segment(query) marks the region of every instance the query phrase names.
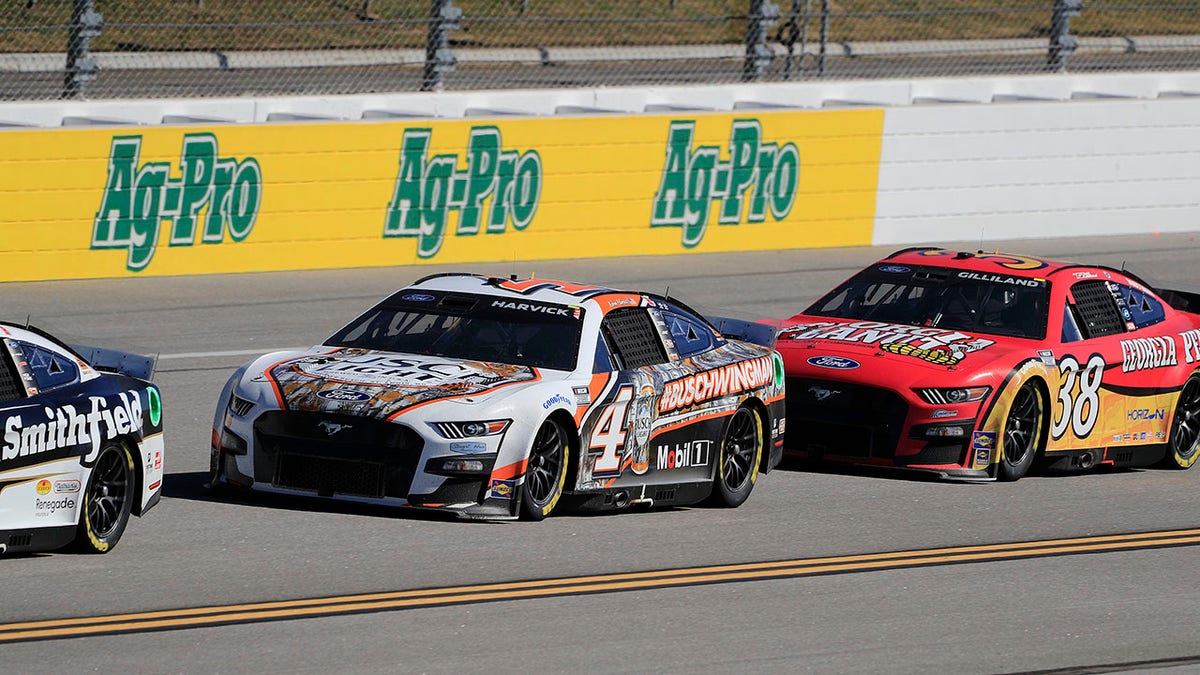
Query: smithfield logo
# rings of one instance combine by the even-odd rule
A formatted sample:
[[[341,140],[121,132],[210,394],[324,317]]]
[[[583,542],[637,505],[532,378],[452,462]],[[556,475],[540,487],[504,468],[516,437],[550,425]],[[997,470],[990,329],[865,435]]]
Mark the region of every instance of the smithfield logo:
[[[832,369],[854,369],[860,367],[859,363],[853,359],[842,357],[824,355],[826,356],[816,356],[808,358],[807,363],[813,366]]]
[[[202,244],[222,243],[226,233],[233,242],[240,242],[250,234],[259,211],[263,188],[262,171],[256,159],[219,157],[217,138],[211,132],[184,135],[179,165],[181,177],[171,178],[171,162],[149,162],[139,165],[142,136],[117,136],[112,139],[105,190],[95,219],[91,245],[93,249],[128,248],[127,269],[136,273],[148,267],[158,243],[160,222],[170,222],[169,244],[174,247],[195,245],[198,230]]]
[[[489,234],[504,233],[510,221],[514,230],[522,231],[531,223],[539,203],[542,186],[542,169],[540,155],[535,151],[502,150],[500,130],[493,126],[482,126],[471,129],[467,148],[466,168],[459,170],[459,154],[440,154],[428,159],[432,129],[407,129],[402,138],[399,168],[393,196],[387,211],[383,237],[416,237],[418,257],[431,258],[437,254],[445,240],[449,212],[458,212],[455,236],[476,235],[482,228]]]
[[[730,225],[765,222],[768,211],[776,222],[787,217],[795,203],[800,167],[800,156],[796,145],[790,142],[782,145],[762,142],[761,123],[753,118],[733,121],[729,142],[730,158],[722,162],[720,146],[712,145],[692,149],[695,122],[688,120],[671,122],[665,163],[659,187],[655,196],[651,227],[682,227],[682,246],[689,248],[697,246],[703,238],[713,202],[720,202],[719,224]]]
[[[317,397],[328,401],[339,402],[362,402],[372,399],[371,395],[361,391],[346,389],[331,389],[318,392]]]

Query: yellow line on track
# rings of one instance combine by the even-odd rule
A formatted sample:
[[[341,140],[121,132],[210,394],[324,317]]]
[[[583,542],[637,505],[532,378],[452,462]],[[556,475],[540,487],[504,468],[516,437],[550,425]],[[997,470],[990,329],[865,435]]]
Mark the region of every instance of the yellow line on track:
[[[235,623],[256,622],[507,600],[652,589],[927,566],[986,562],[1021,558],[1084,554],[1200,544],[1200,529],[1183,530],[995,544],[726,565],[424,589],[294,600],[239,604],[0,624],[0,643],[78,637],[93,635],[192,628]]]

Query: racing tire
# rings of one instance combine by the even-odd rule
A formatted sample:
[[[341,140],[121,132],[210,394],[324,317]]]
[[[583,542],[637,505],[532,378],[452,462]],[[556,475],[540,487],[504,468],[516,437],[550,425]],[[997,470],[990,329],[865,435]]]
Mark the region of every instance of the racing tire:
[[[1041,450],[1042,435],[1045,416],[1045,401],[1040,388],[1033,382],[1026,382],[1019,389],[1013,399],[1006,416],[1002,434],[1001,455],[998,462],[997,478],[1001,481],[1016,481],[1026,475]]]
[[[567,471],[567,451],[570,446],[567,432],[559,422],[553,419],[547,419],[538,430],[531,447],[520,499],[520,514],[523,519],[539,522],[553,513],[563,493]]]
[[[1200,455],[1200,375],[1193,374],[1186,381],[1180,393],[1172,420],[1166,455],[1162,464],[1168,468],[1183,470],[1192,466]]]
[[[764,441],[762,420],[758,412],[747,406],[742,406],[736,410],[726,426],[724,436],[721,442],[716,476],[714,481],[713,502],[719,506],[733,508],[741,505],[749,496],[757,479],[763,451]]]
[[[130,517],[135,490],[134,481],[136,474],[133,459],[127,447],[122,442],[108,442],[101,449],[96,459],[79,507],[80,516],[74,547],[79,552],[98,554],[106,553],[117,544],[126,528]]]

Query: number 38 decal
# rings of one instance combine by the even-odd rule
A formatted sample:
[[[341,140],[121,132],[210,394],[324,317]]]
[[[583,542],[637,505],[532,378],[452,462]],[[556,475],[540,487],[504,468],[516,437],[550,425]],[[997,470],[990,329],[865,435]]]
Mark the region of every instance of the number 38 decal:
[[[1054,439],[1061,438],[1069,426],[1076,437],[1083,438],[1088,437],[1094,428],[1099,415],[1099,390],[1103,376],[1105,362],[1101,355],[1094,353],[1083,367],[1073,356],[1066,356],[1058,363],[1062,380],[1050,431]]]

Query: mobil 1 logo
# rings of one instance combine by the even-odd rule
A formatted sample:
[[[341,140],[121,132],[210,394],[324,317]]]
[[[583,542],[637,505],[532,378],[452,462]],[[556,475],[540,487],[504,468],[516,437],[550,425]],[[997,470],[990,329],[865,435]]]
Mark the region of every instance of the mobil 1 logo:
[[[112,139],[105,190],[95,218],[91,244],[92,249],[128,248],[127,270],[138,272],[148,267],[158,243],[160,223],[169,225],[170,246],[192,246],[199,230],[202,243],[221,243],[226,233],[233,242],[245,240],[253,227],[260,207],[263,180],[260,166],[254,158],[219,157],[217,137],[211,133],[192,133],[184,136],[179,165],[180,177],[172,178],[170,162],[139,162],[143,136],[117,136]]]
[[[651,227],[681,227],[683,247],[691,248],[699,244],[705,233],[711,208],[715,202],[720,205],[718,224],[764,223],[768,214],[777,222],[788,216],[795,202],[800,170],[800,153],[795,143],[764,142],[761,124],[757,119],[742,119],[733,121],[728,144],[729,159],[722,161],[720,146],[702,145],[693,149],[695,121],[673,121],[670,126],[665,162],[653,206]]]

